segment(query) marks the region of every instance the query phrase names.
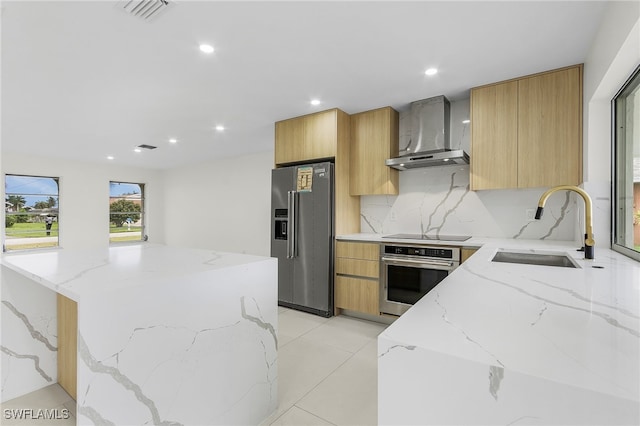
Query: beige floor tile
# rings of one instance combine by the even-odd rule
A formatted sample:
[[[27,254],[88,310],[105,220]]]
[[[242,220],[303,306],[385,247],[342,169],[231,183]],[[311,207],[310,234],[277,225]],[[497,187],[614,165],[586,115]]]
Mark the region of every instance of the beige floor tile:
[[[331,318],[326,322],[305,334],[305,337],[326,344],[354,353],[356,352],[376,338],[387,326],[387,325],[345,316],[338,316]]]
[[[330,319],[290,309],[278,315],[278,335],[291,340],[297,338],[327,322]]]
[[[318,426],[331,425],[333,424],[324,420],[295,406],[294,406],[272,423],[269,425],[274,426]]]
[[[280,349],[278,356],[278,369],[279,373],[278,382],[279,404],[278,413],[283,413],[326,378],[343,363],[353,355],[349,352],[323,344],[319,342],[300,337]]]
[[[49,409],[57,407],[69,401],[73,401],[71,397],[56,383],[17,398],[2,403],[2,408],[22,408],[45,409]]]
[[[337,425],[377,425],[377,342],[373,340],[340,367],[326,379],[295,404],[300,408]]]
[[[73,417],[77,417],[77,406],[75,401],[71,400],[63,404],[66,409],[68,409]]]
[[[280,306],[278,306],[278,313],[283,313],[289,310],[288,308]]]

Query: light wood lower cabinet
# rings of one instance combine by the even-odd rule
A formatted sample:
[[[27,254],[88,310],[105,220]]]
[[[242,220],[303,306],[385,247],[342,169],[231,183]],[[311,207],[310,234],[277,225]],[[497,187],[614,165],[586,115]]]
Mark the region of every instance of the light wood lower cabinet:
[[[58,378],[58,383],[75,401],[77,392],[77,302],[59,294],[57,296],[57,306],[58,352],[57,356]]]
[[[478,249],[466,248],[462,248],[461,251],[461,258],[460,262],[461,264],[464,262],[475,253]]]
[[[351,310],[372,315],[379,315],[379,245],[375,243],[368,243],[337,241],[336,245],[335,282],[335,304],[337,308]]]
[[[373,315],[379,315],[379,280],[364,279],[337,275],[335,283],[336,288],[335,293],[335,306],[343,309],[347,309]]]

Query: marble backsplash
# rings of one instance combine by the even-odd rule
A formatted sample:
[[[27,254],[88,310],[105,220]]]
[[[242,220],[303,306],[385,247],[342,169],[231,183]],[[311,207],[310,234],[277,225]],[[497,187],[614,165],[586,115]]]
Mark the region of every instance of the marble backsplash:
[[[538,201],[545,188],[529,189],[470,191],[469,166],[444,166],[416,169],[400,172],[399,196],[361,196],[361,233],[421,233],[431,235],[466,235],[482,237],[562,240],[572,241],[582,233],[578,231],[578,209],[575,194],[563,192],[552,195],[548,200],[542,220],[533,220]],[[469,98],[450,102],[450,144],[452,149],[462,149],[470,153],[470,124],[462,122],[469,119]],[[400,112],[400,146],[410,137],[410,117],[408,109]]]
[[[532,220],[543,188],[530,189],[470,191],[469,180],[469,166],[443,166],[409,170],[400,173],[400,194],[396,196],[361,196],[361,233],[421,233],[429,235],[466,235],[482,237],[563,240],[576,240],[577,218],[577,205],[575,195],[568,192],[558,192],[548,199],[543,218],[539,220]]]

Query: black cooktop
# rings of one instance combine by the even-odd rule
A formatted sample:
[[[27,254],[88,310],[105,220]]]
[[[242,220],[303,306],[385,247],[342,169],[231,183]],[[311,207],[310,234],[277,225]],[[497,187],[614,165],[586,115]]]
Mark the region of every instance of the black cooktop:
[[[471,236],[447,235],[433,235],[411,234],[395,234],[384,236],[383,238],[406,239],[416,240],[437,241],[441,240],[448,241],[465,241],[471,238]]]

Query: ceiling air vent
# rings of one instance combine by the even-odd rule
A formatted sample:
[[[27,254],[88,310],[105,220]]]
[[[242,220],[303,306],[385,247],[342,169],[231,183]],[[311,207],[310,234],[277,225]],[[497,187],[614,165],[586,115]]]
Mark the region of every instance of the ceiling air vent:
[[[137,146],[138,148],[152,150],[157,148],[158,147],[150,145],[144,144],[142,144]]]
[[[124,10],[134,16],[147,20],[158,15],[161,12],[169,6],[169,0],[122,0],[121,3]]]

